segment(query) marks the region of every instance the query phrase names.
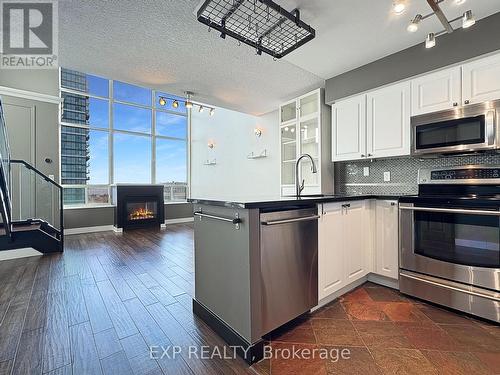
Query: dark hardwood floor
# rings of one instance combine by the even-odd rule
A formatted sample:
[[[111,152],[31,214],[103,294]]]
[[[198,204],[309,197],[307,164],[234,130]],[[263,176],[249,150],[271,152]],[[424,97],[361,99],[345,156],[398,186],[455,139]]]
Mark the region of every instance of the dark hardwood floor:
[[[191,225],[173,225],[162,231],[137,230],[118,235],[108,232],[67,236],[65,253],[0,262],[0,374],[47,374],[56,375],[118,374],[269,374],[273,375],[308,374],[500,374],[500,327],[409,298],[391,289],[367,283],[326,306],[273,333],[269,338],[273,357],[249,368],[240,358],[232,359],[221,357],[232,352],[217,336],[207,325],[192,314],[191,301],[194,287],[193,260],[193,233]],[[332,358],[290,358],[289,354],[293,349],[306,350],[327,349],[330,354],[340,350],[349,350],[349,358],[340,360]],[[159,357],[164,351],[157,347],[156,358],[150,358],[150,346],[167,348],[169,356]],[[216,356],[209,360],[201,357],[200,347]],[[182,349],[181,354],[173,358],[173,345]],[[198,352],[189,355],[189,347],[198,348]]]
[[[194,287],[193,260],[193,233],[191,225],[173,225],[162,231],[137,230],[118,235],[108,232],[66,236],[65,253],[0,262],[0,374],[72,374],[76,375],[97,374],[237,374],[253,373],[242,360],[216,359],[208,360],[187,355],[189,346],[203,346],[212,347],[223,344],[218,336],[192,313],[191,303]],[[163,349],[158,348],[157,359],[150,359],[150,345],[167,347],[179,344],[184,351],[173,360],[172,349],[169,353],[171,358],[158,358]]]

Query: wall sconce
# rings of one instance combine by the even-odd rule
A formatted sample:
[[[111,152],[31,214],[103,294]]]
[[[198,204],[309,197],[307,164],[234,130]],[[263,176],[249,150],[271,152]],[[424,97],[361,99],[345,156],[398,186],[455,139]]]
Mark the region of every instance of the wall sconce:
[[[262,130],[258,128],[255,128],[254,131],[255,136],[259,138],[262,136]]]
[[[208,148],[210,149],[214,149],[215,147],[215,143],[213,141],[209,141],[208,144]]]

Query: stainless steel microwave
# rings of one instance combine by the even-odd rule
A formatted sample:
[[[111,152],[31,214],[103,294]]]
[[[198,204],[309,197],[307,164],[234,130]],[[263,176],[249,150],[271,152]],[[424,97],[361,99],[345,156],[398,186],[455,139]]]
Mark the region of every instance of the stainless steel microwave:
[[[411,118],[412,143],[411,152],[416,156],[434,154],[456,154],[500,149],[500,100],[469,105],[448,110],[417,116]]]

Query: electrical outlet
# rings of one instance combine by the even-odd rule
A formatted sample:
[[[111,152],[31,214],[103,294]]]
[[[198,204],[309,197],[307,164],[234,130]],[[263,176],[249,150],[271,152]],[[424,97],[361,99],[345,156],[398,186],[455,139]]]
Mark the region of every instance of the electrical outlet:
[[[369,167],[364,167],[363,170],[363,176],[368,176],[370,175],[370,171]]]
[[[384,172],[384,182],[389,182],[391,179],[391,174],[388,170],[387,172]]]

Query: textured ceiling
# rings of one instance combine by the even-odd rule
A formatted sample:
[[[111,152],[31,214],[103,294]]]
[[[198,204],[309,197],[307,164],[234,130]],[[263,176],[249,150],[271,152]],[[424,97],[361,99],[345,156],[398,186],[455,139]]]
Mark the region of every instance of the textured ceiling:
[[[276,0],[278,4],[290,10],[297,6],[301,9],[301,18],[317,30],[317,38],[276,62],[266,55],[256,56],[252,48],[244,45],[240,46],[231,38],[221,39],[216,31],[208,32],[207,28],[196,20],[194,12],[200,0],[60,0],[59,5],[60,64],[66,67],[159,89],[179,95],[186,90],[194,91],[196,100],[252,114],[260,114],[276,109],[281,102],[323,85],[325,79],[355,68],[423,41],[428,32],[442,30],[435,17],[424,21],[419,31],[413,35],[405,31],[408,22],[417,13],[427,14],[430,10],[425,0],[405,0],[408,5],[407,11],[399,17],[390,12],[392,0]],[[442,5],[447,16],[452,19],[471,7],[478,19],[500,11],[500,0],[468,0],[458,7],[453,0],[446,0]]]
[[[431,12],[426,0],[404,0],[407,6],[406,11],[401,15],[396,15],[391,11],[393,0],[278,0],[279,4],[287,9],[300,8],[302,18],[316,28],[316,38],[287,56],[284,59],[326,79],[356,68],[419,43],[423,43],[428,32],[440,32],[443,28],[435,16],[425,19],[416,33],[408,33],[406,29],[411,19],[418,13],[425,15]],[[467,0],[459,6],[454,0],[446,0],[439,5],[450,20],[462,15],[467,9],[472,9],[477,20],[500,11],[500,0]],[[459,21],[452,24],[455,27],[462,25]],[[435,48],[439,48],[439,38]]]
[[[324,85],[323,79],[284,60],[274,61],[268,56],[256,56],[254,50],[246,46],[238,46],[236,41],[230,38],[224,40],[213,30],[209,33],[207,27],[197,21],[193,12],[200,1],[178,0],[84,0],[64,0],[59,2],[59,34],[60,64],[65,67],[164,90],[176,94],[182,94],[186,89],[195,92],[195,100],[254,114],[264,113],[277,109],[280,103],[304,92]]]

